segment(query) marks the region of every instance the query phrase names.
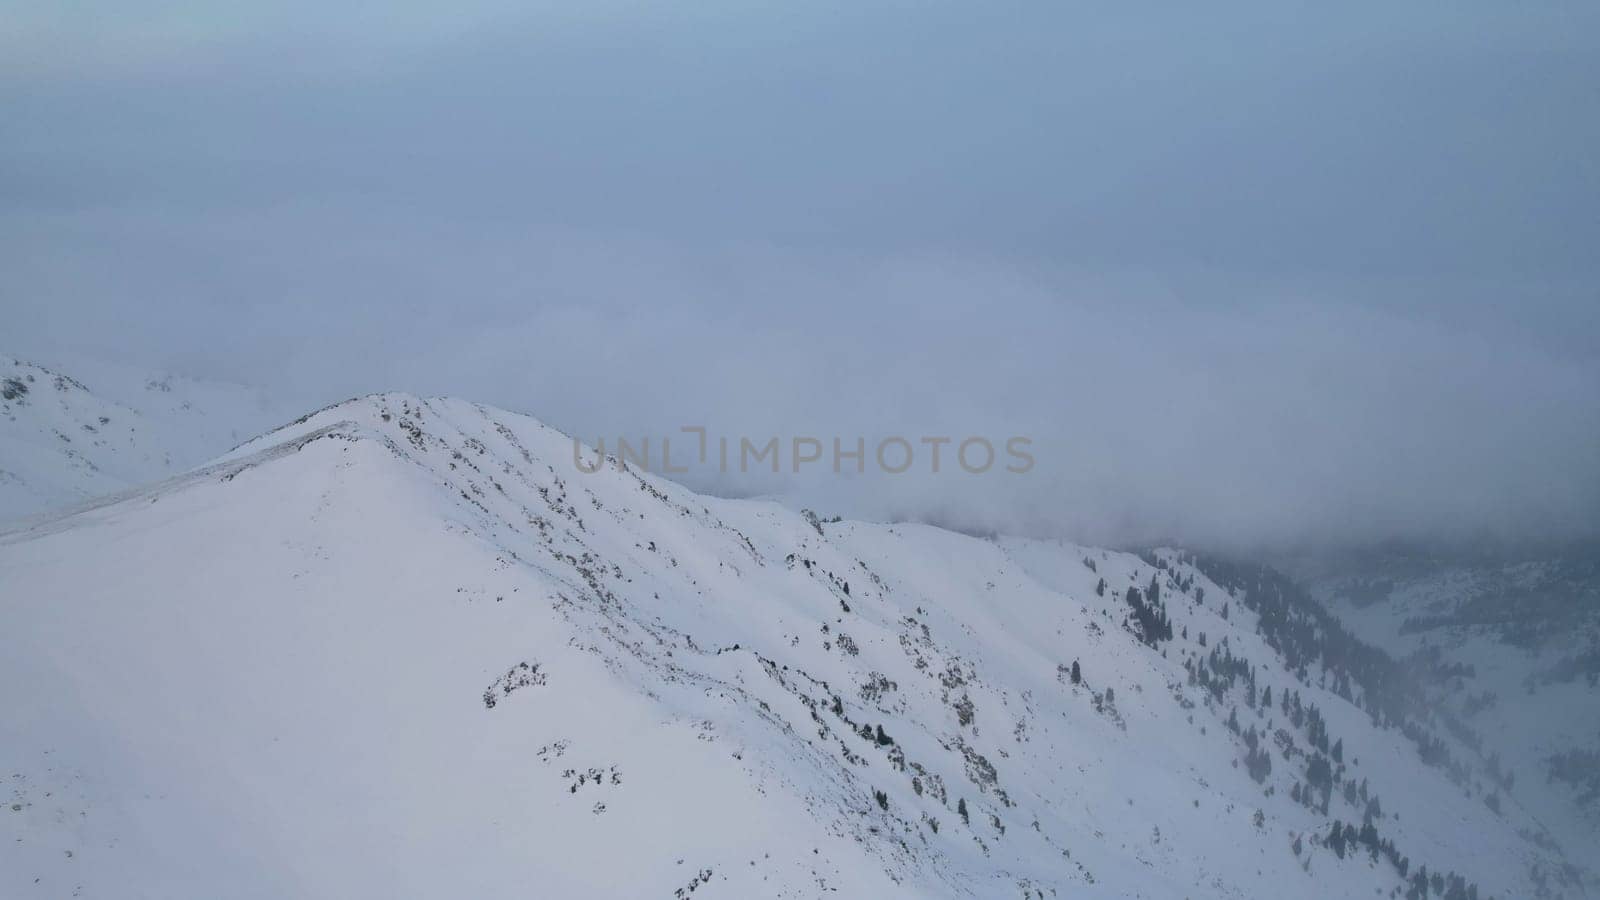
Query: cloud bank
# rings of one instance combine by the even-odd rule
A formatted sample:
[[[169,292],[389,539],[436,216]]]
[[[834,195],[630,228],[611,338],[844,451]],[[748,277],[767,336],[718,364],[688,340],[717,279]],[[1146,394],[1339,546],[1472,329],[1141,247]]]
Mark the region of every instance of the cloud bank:
[[[1594,536],[1600,529],[1600,223],[1600,123],[1589,109],[1600,69],[1593,11],[1465,5],[1444,22],[1407,9],[1276,5],[1163,17],[1025,5],[1009,11],[869,3],[773,12],[714,5],[669,11],[628,5],[404,7],[380,19],[293,5],[180,10],[37,6],[0,37],[0,299],[11,353],[87,352],[262,383],[306,405],[381,388],[457,394],[528,412],[586,439],[672,434],[685,424],[751,437],[1030,436],[1038,463],[1027,475],[842,477],[823,471],[740,477],[695,470],[684,481],[731,495],[774,494],[829,514],[932,519],[961,527],[1123,542],[1166,540],[1223,545],[1423,538]]]

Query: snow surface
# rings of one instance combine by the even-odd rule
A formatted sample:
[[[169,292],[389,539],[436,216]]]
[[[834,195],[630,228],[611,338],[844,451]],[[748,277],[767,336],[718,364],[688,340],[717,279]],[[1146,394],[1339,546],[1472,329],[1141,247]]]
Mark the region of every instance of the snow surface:
[[[382,395],[339,404],[250,442],[204,468],[0,534],[0,897],[174,897],[1376,897],[1405,893],[1394,866],[1357,848],[1341,859],[1323,842],[1331,818],[1362,822],[1337,790],[1327,816],[1288,797],[1307,760],[1305,734],[1293,732],[1263,784],[1252,779],[1228,715],[1267,734],[1289,728],[1278,709],[1249,708],[1237,687],[1220,700],[1187,682],[1184,661],[1222,645],[1252,661],[1260,687],[1299,690],[1344,741],[1343,777],[1369,780],[1384,809],[1376,825],[1418,867],[1463,873],[1486,897],[1583,896],[1537,825],[1514,807],[1499,815],[1419,758],[1415,745],[1309,678],[1299,683],[1257,633],[1253,614],[1170,550],[1158,559],[1052,542],[977,539],[926,526],[821,521],[772,503],[708,498],[610,460],[594,475],[575,470],[571,440],[531,419],[461,401]],[[1123,591],[1159,579],[1177,637],[1152,648],[1128,629]]]
[[[50,368],[0,354],[0,522],[55,509],[174,474],[209,460],[290,417],[259,392],[244,386],[159,373],[153,374],[101,362],[77,361],[69,370]]]
[[[1575,751],[1600,751],[1600,689],[1594,679],[1600,636],[1600,564],[1583,549],[1529,560],[1367,559],[1305,577],[1320,602],[1363,638],[1397,656],[1435,661],[1420,668],[1433,673],[1428,688],[1437,703],[1472,728],[1483,741],[1482,756],[1499,758],[1500,770],[1513,776],[1512,789],[1501,792],[1501,801],[1524,806],[1533,817],[1592,859],[1600,859],[1600,799],[1549,775],[1551,757]]]

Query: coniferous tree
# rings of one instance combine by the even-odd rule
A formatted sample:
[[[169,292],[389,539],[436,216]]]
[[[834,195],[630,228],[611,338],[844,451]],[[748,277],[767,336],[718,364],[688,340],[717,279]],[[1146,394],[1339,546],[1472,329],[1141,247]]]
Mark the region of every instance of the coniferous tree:
[[[1257,746],[1253,744],[1246,757],[1248,774],[1258,783],[1264,782],[1271,772],[1271,757],[1265,746]]]
[[[1319,755],[1312,759],[1307,768],[1306,777],[1309,786],[1318,790],[1326,797],[1331,792],[1333,776],[1331,767],[1326,758]]]

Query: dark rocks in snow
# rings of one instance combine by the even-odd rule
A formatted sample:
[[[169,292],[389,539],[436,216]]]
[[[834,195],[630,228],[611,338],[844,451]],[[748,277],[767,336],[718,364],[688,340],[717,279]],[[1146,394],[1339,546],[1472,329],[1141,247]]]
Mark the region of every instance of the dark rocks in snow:
[[[537,663],[520,662],[508,669],[506,673],[495,680],[484,692],[482,698],[486,708],[491,709],[496,707],[500,699],[508,697],[515,691],[525,687],[545,685],[546,677]]]

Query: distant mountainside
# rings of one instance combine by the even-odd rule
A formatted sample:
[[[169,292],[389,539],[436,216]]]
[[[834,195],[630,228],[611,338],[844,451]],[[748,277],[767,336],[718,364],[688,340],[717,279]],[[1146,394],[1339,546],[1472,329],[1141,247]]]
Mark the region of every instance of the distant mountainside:
[[[1431,551],[1417,548],[1379,550],[1301,564],[1301,574],[1316,598],[1359,636],[1405,660],[1428,701],[1474,741],[1503,784],[1502,799],[1514,799],[1593,858],[1600,857],[1600,545],[1578,544],[1538,550]]]
[[[211,459],[289,417],[258,392],[242,386],[165,374],[151,374],[100,363],[82,363],[69,373],[0,354],[0,522],[61,507],[105,493],[164,478]]]
[[[926,526],[829,521],[767,502],[708,498],[608,458],[591,475],[578,471],[570,439],[529,418],[470,403],[393,394],[348,401],[304,417],[185,475],[0,533],[0,779],[0,896],[323,897],[1078,897],[1163,898],[1582,897],[1596,885],[1591,847],[1568,845],[1493,781],[1487,763],[1398,676],[1397,661],[1358,639],[1276,572],[1161,548],[1139,555],[1053,542],[973,538]],[[62,390],[35,377],[27,396]]]

